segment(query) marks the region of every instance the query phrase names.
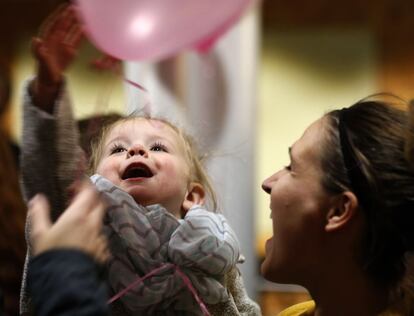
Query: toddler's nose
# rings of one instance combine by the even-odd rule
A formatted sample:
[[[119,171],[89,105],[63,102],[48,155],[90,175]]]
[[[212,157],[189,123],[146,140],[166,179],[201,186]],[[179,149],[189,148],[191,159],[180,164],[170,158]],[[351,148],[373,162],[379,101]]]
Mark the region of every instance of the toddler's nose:
[[[135,147],[131,147],[128,151],[128,156],[132,156],[139,155],[144,157],[148,157],[148,151],[142,146],[133,146]]]

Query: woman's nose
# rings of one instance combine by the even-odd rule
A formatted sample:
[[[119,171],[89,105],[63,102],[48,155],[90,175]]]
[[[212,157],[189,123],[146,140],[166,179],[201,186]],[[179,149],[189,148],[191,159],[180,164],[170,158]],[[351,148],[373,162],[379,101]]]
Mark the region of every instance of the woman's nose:
[[[128,152],[128,156],[132,157],[137,155],[142,156],[147,158],[148,156],[148,151],[144,148],[146,147],[140,146],[134,146],[130,148],[129,148]]]
[[[279,178],[279,175],[280,171],[277,172],[263,181],[262,185],[262,189],[267,193],[270,194],[271,192],[272,186],[275,181]]]
[[[270,179],[265,179],[267,180],[264,180],[262,184],[262,188],[266,193],[270,194],[271,192],[271,188],[269,184],[270,184],[268,180]]]

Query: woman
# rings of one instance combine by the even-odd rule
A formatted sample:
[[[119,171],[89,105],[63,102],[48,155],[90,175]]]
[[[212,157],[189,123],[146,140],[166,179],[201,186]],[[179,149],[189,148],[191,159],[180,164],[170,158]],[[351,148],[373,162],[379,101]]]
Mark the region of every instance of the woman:
[[[11,91],[10,72],[5,66],[0,63],[0,309],[4,309],[6,314],[13,316],[19,315],[19,294],[25,254],[24,226],[26,214],[26,208],[21,195],[18,179],[18,159],[19,149],[10,139],[8,131],[5,125],[5,115],[8,108]]]
[[[412,309],[407,256],[414,248],[414,172],[410,164],[412,130],[409,113],[398,109],[389,103],[366,98],[350,107],[330,112],[309,126],[302,136],[289,150],[291,163],[264,181],[262,187],[270,196],[273,237],[266,242],[266,257],[261,267],[262,274],[269,280],[280,283],[294,283],[302,285],[308,289],[314,301],[303,303],[286,310],[279,315],[365,315],[412,315]]]
[[[3,303],[5,313],[9,315],[19,315],[19,294],[26,248],[24,236],[24,226],[26,214],[26,208],[21,196],[17,174],[16,165],[6,135],[2,132],[0,127],[0,310]],[[1,292],[4,296],[2,300],[1,296]]]

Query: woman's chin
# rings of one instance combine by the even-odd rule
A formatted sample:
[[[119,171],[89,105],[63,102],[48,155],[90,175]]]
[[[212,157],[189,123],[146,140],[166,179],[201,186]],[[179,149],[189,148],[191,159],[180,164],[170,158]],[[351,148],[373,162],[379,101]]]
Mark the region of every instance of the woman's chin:
[[[281,265],[280,260],[281,259],[276,256],[281,255],[279,253],[274,251],[274,247],[273,243],[274,243],[273,237],[268,240],[267,241],[265,247],[265,257],[260,267],[261,275],[266,279],[273,282],[277,282],[280,277],[280,267],[281,269],[280,263]]]
[[[266,261],[266,257],[263,262],[261,264],[260,268],[260,272],[263,277],[267,279],[268,263]]]
[[[266,259],[262,262],[260,270],[261,270],[261,275],[266,279],[270,281],[274,282],[276,278],[276,274],[274,270],[274,266],[272,264],[271,260],[268,259],[270,258],[264,258]]]
[[[265,257],[262,263],[260,268],[261,274],[263,277],[270,280],[272,273],[272,259],[271,261],[272,255],[272,249],[270,245],[271,245],[271,239],[269,239],[266,243]]]

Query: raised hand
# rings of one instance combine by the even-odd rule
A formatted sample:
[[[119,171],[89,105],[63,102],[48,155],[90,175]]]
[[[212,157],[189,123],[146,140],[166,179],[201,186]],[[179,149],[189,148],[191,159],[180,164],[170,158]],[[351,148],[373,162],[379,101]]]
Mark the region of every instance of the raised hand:
[[[32,52],[37,64],[37,70],[36,77],[31,87],[31,91],[35,105],[49,112],[53,111],[53,102],[58,92],[63,79],[64,74],[69,65],[73,62],[78,52],[83,35],[82,26],[76,14],[76,9],[72,6],[65,5],[61,7],[46,19],[39,31],[39,36],[32,38]]]

